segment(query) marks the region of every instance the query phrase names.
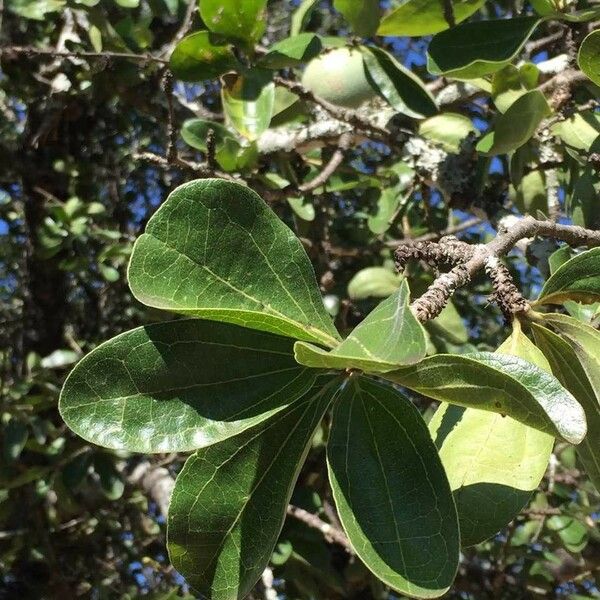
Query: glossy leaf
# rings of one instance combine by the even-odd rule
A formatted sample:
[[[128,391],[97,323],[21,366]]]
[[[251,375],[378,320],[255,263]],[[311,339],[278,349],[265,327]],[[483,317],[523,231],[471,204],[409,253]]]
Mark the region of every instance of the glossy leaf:
[[[423,36],[437,33],[447,29],[449,25],[444,14],[444,4],[438,0],[406,0],[382,19],[381,25],[377,31],[378,35],[393,36]],[[462,22],[483,6],[485,0],[464,0],[462,1],[452,2],[454,18],[456,23]]]
[[[459,406],[476,408],[510,416],[516,420],[539,430],[564,439],[572,443],[580,443],[586,432],[585,416],[582,408],[568,391],[564,389],[554,377],[528,362],[516,357],[486,352],[478,352],[464,355],[439,354],[427,358],[415,365],[381,375],[385,378],[434,399]]]
[[[378,28],[380,20],[380,7],[379,0],[334,0],[334,8],[340,12],[350,24],[353,30],[357,35],[365,37],[370,37],[375,34]]]
[[[565,388],[569,390],[585,410],[588,429],[586,437],[576,449],[588,475],[598,490],[600,490],[600,386],[594,389],[586,372],[596,373],[600,366],[598,358],[600,350],[600,334],[585,325],[577,326],[570,324],[568,342],[546,328],[532,323],[536,343],[548,360],[555,376]]]
[[[299,5],[291,16],[291,26],[290,35],[292,36],[297,35],[303,31],[307,25],[314,10],[318,4],[319,0],[301,0]]]
[[[328,352],[311,344],[299,342],[295,345],[295,356],[299,363],[310,367],[341,369],[354,368],[374,372],[390,371],[401,365],[412,364],[421,360],[425,356],[426,342],[423,329],[409,307],[409,289],[406,280],[402,280],[399,289],[387,299],[383,301],[360,323],[340,345]]]
[[[136,298],[149,306],[193,316],[234,323],[248,327],[333,346],[339,337],[323,306],[312,267],[299,241],[253,191],[239,184],[221,180],[208,179],[189,182],[177,188],[149,221],[145,232],[135,243],[129,269],[129,284]]]
[[[462,546],[477,544],[491,537],[513,520],[527,503],[533,490],[537,488],[547,468],[554,442],[553,437],[525,425],[509,417],[487,411],[442,404],[431,419],[429,427],[448,477],[457,507],[460,524]],[[549,366],[543,355],[521,331],[518,327],[496,352],[517,356],[550,372]]]
[[[471,119],[463,115],[456,113],[444,113],[432,117],[422,122],[419,126],[419,134],[426,138],[438,143],[442,146],[445,151],[455,153],[459,153],[461,142],[470,135],[478,132],[473,124]]]
[[[482,138],[475,148],[484,155],[506,154],[515,150],[527,142],[533,135],[541,122],[550,112],[549,106],[542,92],[538,90],[533,90],[523,94],[509,107],[505,113],[500,115],[495,125],[494,130]]]
[[[459,534],[456,510],[445,473],[426,426],[416,408],[395,389],[368,379],[357,378],[350,381],[335,405],[327,451],[329,478],[341,522],[358,556],[377,577],[395,590],[419,598],[434,598],[442,595],[452,583],[458,566]]]
[[[267,0],[200,0],[199,5],[200,16],[207,27],[212,31],[219,34],[252,42],[258,41],[265,30],[265,15]]]
[[[386,298],[395,292],[399,287],[402,279],[396,272],[384,267],[368,267],[359,271],[353,276],[348,285],[348,295],[351,299],[358,300],[364,299],[369,297],[382,298]]]
[[[591,32],[583,41],[579,49],[577,61],[580,68],[587,76],[587,77],[597,85],[600,85],[600,30],[596,30]]]
[[[378,92],[395,110],[414,118],[429,117],[437,113],[437,107],[433,98],[420,79],[396,60],[393,56],[384,50],[374,47],[362,47],[362,51],[366,70],[376,87]]]
[[[521,49],[540,21],[538,17],[518,17],[514,18],[464,23],[434,36],[428,48],[428,69],[432,74],[465,79],[472,79],[493,73],[512,61]]]
[[[167,537],[171,563],[204,598],[215,600],[243,599],[249,593],[267,566],[283,524],[289,499],[316,428],[329,404],[335,386],[322,387],[322,383],[308,394],[266,422],[235,437],[196,452],[186,462],[176,481],[170,505]]]
[[[600,246],[576,255],[558,268],[545,283],[536,302],[543,304],[559,304],[567,300],[574,300],[586,303],[591,303],[600,300]]]
[[[256,140],[269,126],[274,106],[274,84],[271,80],[269,73],[255,69],[245,75],[229,74],[223,77],[223,84],[221,92],[224,112],[230,125],[243,136],[250,140]]]
[[[105,447],[143,452],[186,451],[209,445],[239,433],[271,416],[307,391],[314,380],[315,372],[298,366],[293,359],[292,340],[227,324],[193,319],[149,325],[132,330],[105,342],[81,360],[65,382],[60,400],[61,415],[70,428],[86,440]]]
[[[587,529],[584,524],[570,516],[566,515],[553,515],[548,520],[546,525],[549,530],[556,532],[566,549],[574,553],[581,552],[587,544],[588,538],[588,534]]]
[[[312,59],[320,53],[322,46],[319,36],[311,33],[303,33],[281,40],[270,47],[268,52],[258,61],[258,66],[266,68],[278,69],[298,66]]]
[[[202,31],[190,35],[182,39],[175,48],[170,59],[170,68],[176,77],[184,81],[201,81],[215,78],[230,70],[235,70],[240,66],[232,51],[231,46],[226,44],[218,44],[209,32]]]

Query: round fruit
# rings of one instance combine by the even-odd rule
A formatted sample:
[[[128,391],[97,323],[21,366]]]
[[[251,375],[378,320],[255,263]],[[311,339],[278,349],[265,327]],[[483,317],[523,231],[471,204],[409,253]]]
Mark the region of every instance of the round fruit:
[[[375,93],[367,78],[362,55],[360,51],[347,48],[339,48],[330,51],[311,61],[305,69],[302,80],[302,85],[317,96],[334,104],[350,108],[355,108],[364,102],[373,98]]]

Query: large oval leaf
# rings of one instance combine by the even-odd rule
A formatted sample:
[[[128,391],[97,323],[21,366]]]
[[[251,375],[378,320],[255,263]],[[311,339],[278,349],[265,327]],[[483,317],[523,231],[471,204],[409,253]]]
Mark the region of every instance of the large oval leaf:
[[[511,61],[521,49],[540,21],[538,17],[519,17],[515,18],[464,23],[434,36],[428,48],[428,69],[432,74],[464,79],[474,79],[498,71]]]
[[[239,433],[272,415],[306,392],[314,380],[315,372],[296,365],[292,353],[292,340],[227,324],[190,319],[144,326],[122,334],[101,345],[79,362],[64,384],[59,406],[63,420],[81,437],[96,444],[111,448],[142,452],[186,451],[209,445]]]
[[[600,300],[600,246],[579,254],[562,264],[545,283],[536,302],[543,304],[559,304],[567,300],[574,300],[585,303],[592,303]]]
[[[402,593],[421,598],[434,598],[443,594],[452,583],[458,566],[459,534],[456,510],[444,469],[421,416],[411,403],[393,388],[368,379],[358,378],[350,381],[335,405],[327,451],[329,477],[341,522],[359,557],[375,575],[392,588]]]
[[[278,69],[296,67],[310,60],[319,54],[322,48],[320,37],[312,33],[300,33],[300,34],[284,39],[272,45],[269,50],[258,62],[258,66],[265,68]]]
[[[592,32],[583,40],[578,52],[578,64],[580,68],[587,76],[591,81],[600,86],[600,29]]]
[[[257,41],[265,30],[265,13],[267,0],[201,0],[199,4],[200,15],[206,26],[212,31],[219,34],[252,42]]]
[[[512,103],[505,113],[500,115],[494,126],[494,130],[486,135],[478,142],[476,149],[483,154],[488,156],[508,153],[515,150],[527,142],[534,134],[542,120],[550,113],[550,108],[542,92],[538,90],[532,90],[525,93]]]
[[[377,47],[361,47],[366,71],[375,85],[378,92],[395,110],[414,118],[420,118],[429,117],[437,113],[437,107],[432,96],[418,77],[398,62],[391,54]]]
[[[396,369],[399,365],[412,364],[423,359],[426,352],[426,341],[423,329],[409,307],[410,292],[406,280],[402,280],[399,289],[375,308],[350,334],[341,344],[329,352],[310,344],[298,341],[295,346],[295,355],[298,362],[307,366],[322,368],[345,369],[351,368],[360,369],[370,372],[382,372]]]
[[[365,37],[371,37],[376,33],[380,20],[380,5],[379,0],[362,0],[357,2],[356,0],[334,0],[334,6],[345,18],[350,24],[357,35]]]
[[[460,406],[476,408],[507,415],[523,423],[539,430],[564,439],[572,443],[580,443],[587,431],[584,410],[568,391],[563,388],[555,378],[532,364],[513,356],[483,352],[462,355],[439,354],[427,358],[418,364],[383,374],[383,377],[432,398]]]
[[[282,527],[291,494],[314,433],[330,401],[335,386],[322,387],[322,383],[308,394],[268,421],[240,435],[197,452],[190,457],[177,478],[169,510],[168,533],[168,548],[172,564],[202,596],[214,600],[240,600],[248,594],[266,567]]]
[[[231,46],[226,44],[218,44],[213,38],[209,32],[203,31],[188,35],[178,43],[173,52],[170,59],[170,68],[176,77],[184,81],[200,81],[217,77],[228,71],[238,69],[240,65],[233,53]]]
[[[487,411],[442,404],[431,419],[429,427],[448,477],[457,507],[460,525],[462,546],[469,546],[482,542],[495,534],[515,518],[525,505],[543,477],[553,448],[554,440],[552,436],[529,427],[511,418]],[[517,327],[497,352],[518,356],[548,371],[550,367],[542,354]]]
[[[379,35],[392,36],[421,36],[433,34],[448,29],[449,25],[444,12],[444,3],[437,0],[407,0],[394,9],[384,17],[377,32]],[[461,0],[452,2],[454,19],[457,24],[466,19],[482,7],[486,0]]]
[[[177,188],[149,221],[145,232],[137,241],[134,247],[128,273],[130,286],[137,299],[150,306],[197,317],[234,323],[244,326],[332,346],[336,345],[339,337],[323,305],[312,267],[300,242],[253,191],[239,184],[213,179],[190,182]]]
[[[532,324],[536,342],[547,358],[554,374],[564,387],[569,390],[585,409],[588,431],[584,441],[575,448],[588,475],[596,487],[600,492],[600,382],[596,375],[595,390],[592,385],[584,367],[586,365],[587,371],[595,375],[600,373],[600,333],[583,324],[570,324],[568,342],[546,328]]]

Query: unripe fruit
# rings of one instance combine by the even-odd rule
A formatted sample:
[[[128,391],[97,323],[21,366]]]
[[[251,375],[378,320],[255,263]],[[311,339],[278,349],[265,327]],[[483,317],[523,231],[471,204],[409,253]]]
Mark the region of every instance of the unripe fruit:
[[[350,108],[354,108],[374,97],[376,93],[367,78],[362,55],[360,51],[347,48],[338,48],[325,53],[311,61],[307,66],[302,77],[302,85],[317,96],[334,104]]]

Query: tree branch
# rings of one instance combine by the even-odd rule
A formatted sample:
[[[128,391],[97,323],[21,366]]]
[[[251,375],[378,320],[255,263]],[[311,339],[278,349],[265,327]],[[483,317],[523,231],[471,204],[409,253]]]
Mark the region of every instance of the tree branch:
[[[287,509],[287,514],[299,520],[308,526],[321,532],[326,539],[343,547],[348,553],[353,555],[354,551],[346,535],[340,530],[322,520],[316,515],[293,505],[289,505]]]
[[[441,275],[420,298],[415,301],[411,307],[414,313],[421,322],[435,318],[445,306],[455,290],[467,284],[477,272],[487,267],[488,271],[497,267],[497,260],[504,256],[522,239],[533,237],[537,235],[563,241],[572,246],[600,247],[600,231],[586,229],[578,226],[560,224],[550,221],[541,221],[527,215],[508,230],[500,231],[494,239],[486,244],[475,245],[471,256],[462,264],[457,265],[450,271]],[[506,288],[507,298],[511,298],[517,303],[509,309],[511,313],[526,309],[527,305],[522,304],[520,299],[513,295],[514,290]],[[504,271],[501,278],[502,282],[506,282]]]

